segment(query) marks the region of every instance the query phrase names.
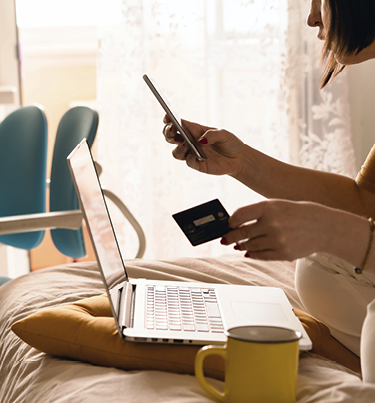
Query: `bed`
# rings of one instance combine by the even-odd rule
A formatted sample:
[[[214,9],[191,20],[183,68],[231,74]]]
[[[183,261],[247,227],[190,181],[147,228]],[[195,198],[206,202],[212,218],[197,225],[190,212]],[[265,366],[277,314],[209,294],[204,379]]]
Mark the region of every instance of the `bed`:
[[[102,294],[104,290],[96,262],[85,262],[54,267],[37,271],[15,279],[0,287],[0,403],[37,403],[114,402],[139,403],[175,402],[182,403],[211,402],[198,385],[194,376],[161,371],[139,370],[127,371],[110,367],[99,366],[76,360],[60,358],[39,351],[22,341],[10,328],[13,323],[43,308],[58,306]],[[215,258],[183,258],[166,261],[136,260],[126,261],[129,276],[147,278],[257,285],[282,287],[294,308],[303,309],[293,285],[294,264],[283,262],[263,263],[244,258],[236,254]],[[375,385],[362,383],[359,375],[340,364],[312,353],[305,353],[300,356],[297,390],[298,403],[317,402],[375,402]],[[219,380],[211,380],[217,387],[221,387]]]

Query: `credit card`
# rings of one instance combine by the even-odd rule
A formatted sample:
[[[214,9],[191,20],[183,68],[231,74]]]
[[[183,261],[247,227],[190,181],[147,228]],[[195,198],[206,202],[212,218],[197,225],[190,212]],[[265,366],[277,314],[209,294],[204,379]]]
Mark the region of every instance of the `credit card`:
[[[196,246],[213,240],[221,237],[230,231],[228,224],[229,215],[218,199],[216,199],[178,213],[174,214],[173,217],[193,246]]]

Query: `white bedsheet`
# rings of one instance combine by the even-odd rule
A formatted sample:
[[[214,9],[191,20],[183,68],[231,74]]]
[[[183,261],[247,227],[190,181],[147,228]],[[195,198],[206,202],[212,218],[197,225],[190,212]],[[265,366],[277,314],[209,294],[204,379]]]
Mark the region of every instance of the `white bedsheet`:
[[[97,403],[110,402],[143,403],[172,402],[181,403],[210,402],[198,385],[193,376],[153,371],[132,371],[128,372],[111,368],[103,368],[80,362],[60,359],[37,351],[20,340],[9,328],[12,323],[41,308],[75,301],[84,298],[104,293],[99,273],[95,263],[81,263],[41,270],[19,278],[0,287],[0,403],[7,403],[65,403],[86,402]],[[283,288],[294,307],[302,308],[293,286],[294,264],[281,262],[265,263],[255,262],[235,255],[216,259],[190,259],[186,258],[169,261],[153,261],[139,260],[126,262],[126,266],[131,277],[186,280],[257,285],[278,286]],[[357,375],[338,364],[308,353],[301,356],[297,389],[297,398],[299,403],[317,402],[364,403],[375,402],[375,385],[364,384]],[[213,381],[219,387],[220,381]]]

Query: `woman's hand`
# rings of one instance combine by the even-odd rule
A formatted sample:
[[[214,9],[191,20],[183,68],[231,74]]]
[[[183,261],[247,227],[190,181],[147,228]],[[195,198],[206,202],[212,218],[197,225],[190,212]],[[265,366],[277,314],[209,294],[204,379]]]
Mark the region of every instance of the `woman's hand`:
[[[293,202],[284,200],[272,199],[240,208],[233,213],[229,220],[229,224],[232,229],[220,242],[225,245],[235,244],[234,249],[239,250],[246,250],[246,257],[264,260],[287,260],[291,261],[318,251],[323,251],[329,241],[327,227],[333,228],[329,224],[330,215],[334,210],[315,203],[303,202]]]
[[[182,125],[197,139],[207,156],[207,160],[202,161],[198,161],[190,150],[166,115],[164,119],[165,126],[163,132],[167,142],[178,145],[173,151],[173,156],[177,159],[182,160],[186,160],[187,165],[194,169],[207,174],[222,175],[226,174],[234,176],[239,172],[242,166],[244,143],[231,133],[227,131],[208,127],[195,123],[184,120],[182,120]]]

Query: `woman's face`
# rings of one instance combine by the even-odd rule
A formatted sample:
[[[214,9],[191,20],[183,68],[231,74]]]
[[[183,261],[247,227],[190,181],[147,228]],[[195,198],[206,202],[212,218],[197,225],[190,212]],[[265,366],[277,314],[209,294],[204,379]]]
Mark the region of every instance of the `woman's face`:
[[[307,23],[310,27],[315,27],[319,28],[319,30],[317,36],[320,40],[324,40],[324,26],[325,28],[324,22],[326,21],[326,17],[327,13],[323,11],[325,8],[324,4],[324,0],[311,0],[311,3],[310,12],[308,16]]]
[[[310,12],[308,16],[307,23],[310,27],[315,27],[319,28],[318,34],[317,36],[319,39],[324,41],[325,37],[325,29],[328,25],[327,17],[328,15],[327,9],[328,5],[328,0],[311,0]],[[357,64],[367,60],[375,58],[375,41],[370,46],[364,49],[360,53],[341,57],[336,56],[336,60],[341,64],[346,65]]]

